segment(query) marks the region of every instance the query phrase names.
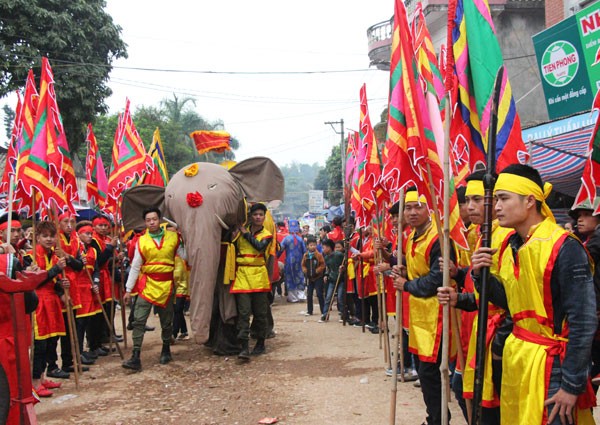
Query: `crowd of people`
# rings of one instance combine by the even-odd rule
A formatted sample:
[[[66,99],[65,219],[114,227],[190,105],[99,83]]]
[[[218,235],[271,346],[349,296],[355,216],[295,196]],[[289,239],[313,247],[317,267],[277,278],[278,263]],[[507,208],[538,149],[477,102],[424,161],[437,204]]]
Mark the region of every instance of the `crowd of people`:
[[[129,329],[133,331],[133,357],[123,362],[123,368],[141,370],[139,357],[144,333],[155,329],[146,325],[147,317],[153,309],[159,315],[162,331],[163,349],[159,360],[162,365],[171,361],[169,346],[176,340],[189,339],[184,314],[185,301],[189,294],[188,285],[189,268],[185,261],[185,250],[177,232],[160,226],[161,211],[156,207],[143,211],[146,229],[134,235],[127,242],[119,240],[119,232],[109,218],[99,214],[91,220],[77,220],[75,215],[68,213],[61,214],[53,219],[38,221],[34,226],[22,226],[18,214],[0,216],[0,237],[7,242],[0,245],[0,266],[3,273],[13,279],[19,279],[18,271],[43,274],[43,280],[36,290],[24,293],[29,335],[19,335],[34,344],[30,347],[32,359],[31,378],[32,394],[37,398],[50,397],[62,384],[59,380],[69,379],[74,373],[85,373],[99,358],[108,356],[117,349],[124,336],[115,333],[115,312],[131,305]],[[17,374],[15,344],[10,295],[0,292],[0,364],[7,377],[10,391],[11,403],[6,420],[8,424],[20,423],[18,396],[19,378]]]
[[[338,216],[333,222],[333,230],[327,226],[320,228],[318,236],[302,235],[294,222],[287,229],[278,222],[278,240],[287,241],[286,231],[302,236],[306,246],[297,249],[304,252],[301,267],[308,293],[306,316],[314,315],[313,293],[319,301],[320,322],[327,322],[332,302],[336,299],[340,320],[356,326],[367,326],[376,334],[383,327],[391,329],[395,326],[396,291],[402,295],[402,336],[404,343],[404,364],[398,364],[398,373],[409,379],[417,378],[426,407],[426,424],[442,424],[442,309],[449,304],[458,330],[450,339],[449,350],[451,386],[466,421],[472,420],[477,406],[473,406],[475,378],[478,304],[482,270],[489,267],[488,318],[485,333],[485,359],[480,417],[482,424],[594,424],[592,412],[600,379],[600,335],[597,328],[600,302],[600,216],[594,215],[595,207],[584,203],[574,206],[570,213],[576,226],[558,225],[546,201],[552,186],[543,182],[537,170],[525,165],[512,165],[499,173],[493,194],[491,248],[482,247],[482,227],[484,220],[484,171],[475,172],[467,178],[467,186],[458,193],[469,250],[452,243],[448,255],[451,284],[444,287],[441,239],[427,198],[412,188],[405,193],[402,212],[398,202],[388,210],[388,232],[368,227],[356,231],[352,218],[346,226]],[[403,243],[399,252],[397,230],[399,217]]]
[[[426,424],[442,424],[442,309],[449,304],[457,324],[449,349],[452,388],[466,420],[472,419],[476,360],[477,316],[482,270],[489,267],[485,373],[483,378],[481,424],[593,423],[592,408],[595,404],[595,375],[600,373],[600,339],[597,332],[600,279],[600,219],[592,205],[579,204],[570,211],[577,224],[572,232],[558,225],[546,201],[551,186],[543,183],[536,169],[523,165],[512,165],[499,173],[495,186],[490,249],[481,245],[484,216],[484,172],[473,172],[459,198],[469,249],[453,244],[447,254],[451,285],[444,285],[441,238],[426,197],[413,189],[387,210],[387,225],[357,227],[352,217],[336,217],[313,234],[296,220],[273,223],[266,206],[258,202],[250,206],[246,223],[231,230],[228,241],[234,248],[235,271],[227,292],[235,298],[237,313],[232,345],[242,363],[266,352],[265,340],[274,336],[271,305],[277,292],[290,303],[306,302],[305,316],[318,316],[318,323],[337,321],[379,334],[390,332],[400,321],[404,360],[387,368],[386,375],[401,375],[420,387],[426,407]],[[26,295],[26,313],[32,316],[33,347],[32,388],[39,397],[49,397],[61,384],[50,379],[67,379],[74,371],[84,372],[102,356],[108,356],[122,337],[114,332],[115,307],[132,307],[128,327],[133,333],[132,357],[122,362],[123,369],[141,371],[141,348],[151,312],[160,318],[162,347],[158,363],[165,364],[172,360],[170,347],[176,339],[188,339],[184,310],[189,291],[186,252],[182,238],[175,229],[161,224],[162,212],[154,207],[142,211],[146,229],[134,233],[127,242],[121,242],[113,224],[105,215],[78,222],[70,213],[36,223],[35,230],[24,228],[16,215],[0,217],[0,236],[9,242],[0,245],[0,268],[14,280],[19,270],[46,271],[43,283]],[[0,293],[0,361],[8,376],[13,399],[17,386],[9,296]],[[402,316],[396,319],[396,295],[401,295]],[[13,406],[8,421],[18,419],[18,409]],[[74,313],[74,328],[69,327],[71,307]]]

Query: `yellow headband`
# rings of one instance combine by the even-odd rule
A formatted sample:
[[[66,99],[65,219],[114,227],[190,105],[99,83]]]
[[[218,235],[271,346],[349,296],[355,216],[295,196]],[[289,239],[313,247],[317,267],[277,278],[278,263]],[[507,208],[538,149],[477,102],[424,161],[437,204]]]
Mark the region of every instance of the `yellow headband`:
[[[472,180],[467,182],[466,190],[465,192],[465,196],[484,196],[485,192],[484,188],[483,181],[479,180]]]
[[[525,196],[533,195],[536,200],[542,202],[541,215],[550,219],[555,223],[555,219],[551,210],[545,201],[551,192],[552,188],[552,184],[548,183],[544,183],[544,191],[537,184],[528,178],[508,173],[500,173],[496,182],[494,190],[494,195],[496,195],[497,191],[506,191]]]
[[[419,196],[417,191],[410,191],[406,193],[405,199],[405,203],[412,202],[417,202],[425,204],[428,204],[424,195]]]

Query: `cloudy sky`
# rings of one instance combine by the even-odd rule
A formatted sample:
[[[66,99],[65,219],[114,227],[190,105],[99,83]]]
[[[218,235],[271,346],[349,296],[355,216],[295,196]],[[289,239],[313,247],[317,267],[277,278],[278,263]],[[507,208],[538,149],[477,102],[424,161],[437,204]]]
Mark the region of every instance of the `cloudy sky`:
[[[335,143],[339,143],[340,137],[324,122],[344,119],[346,129],[358,130],[359,112],[359,88],[366,82],[372,121],[378,123],[380,113],[387,103],[389,73],[369,68],[366,30],[369,26],[388,19],[393,15],[393,0],[308,0],[301,2],[274,0],[243,1],[127,0],[107,0],[107,11],[123,29],[122,36],[128,47],[129,58],[115,62],[110,84],[115,94],[107,100],[112,113],[122,110],[128,96],[134,108],[140,105],[156,105],[163,99],[173,95],[196,98],[196,112],[210,120],[223,120],[226,129],[242,143],[236,158],[242,159],[254,156],[269,156],[281,166],[294,161],[308,163],[324,163]]]

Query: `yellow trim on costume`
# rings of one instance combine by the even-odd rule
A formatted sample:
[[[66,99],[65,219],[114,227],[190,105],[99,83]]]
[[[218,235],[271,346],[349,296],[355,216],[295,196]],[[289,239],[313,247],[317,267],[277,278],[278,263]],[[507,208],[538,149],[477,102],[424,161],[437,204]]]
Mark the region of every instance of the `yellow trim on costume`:
[[[417,202],[425,204],[428,204],[424,195],[419,195],[417,191],[410,191],[406,193],[405,199],[405,203],[412,202]]]
[[[483,181],[479,180],[472,180],[467,182],[466,190],[465,192],[465,196],[484,196],[485,192]]]
[[[541,212],[542,216],[550,219],[554,222],[556,222],[552,212],[544,200],[548,197],[552,190],[552,184],[545,182],[543,190],[534,182],[528,178],[513,174],[507,173],[500,173],[496,182],[494,190],[494,194],[495,196],[498,190],[506,191],[525,196],[533,195],[536,200],[542,202],[542,207]]]
[[[224,269],[223,282],[225,285],[229,285],[235,279],[236,267],[236,252],[234,243],[221,242],[222,245],[226,245],[227,247],[225,259],[225,265]]]

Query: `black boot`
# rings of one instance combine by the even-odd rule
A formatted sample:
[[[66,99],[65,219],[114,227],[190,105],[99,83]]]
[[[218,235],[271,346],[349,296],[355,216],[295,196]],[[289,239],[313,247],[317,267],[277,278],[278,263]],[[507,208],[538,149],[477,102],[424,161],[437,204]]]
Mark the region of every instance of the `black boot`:
[[[259,338],[258,337],[257,342],[251,354],[254,355],[260,355],[265,353],[265,339],[263,338]]]
[[[242,340],[240,346],[241,344],[242,349],[241,351],[238,355],[238,359],[245,360],[249,360],[250,358],[250,354],[248,346],[248,340]]]
[[[163,342],[163,345],[160,358],[159,363],[164,365],[172,361],[172,358],[170,350],[170,345],[168,344],[164,344]]]
[[[123,362],[122,365],[123,368],[130,369],[136,371],[140,371],[142,368],[140,357],[140,351],[134,349],[132,353],[132,357],[130,359]]]

